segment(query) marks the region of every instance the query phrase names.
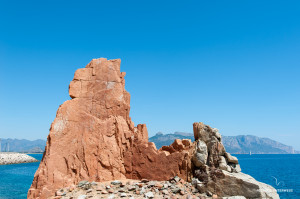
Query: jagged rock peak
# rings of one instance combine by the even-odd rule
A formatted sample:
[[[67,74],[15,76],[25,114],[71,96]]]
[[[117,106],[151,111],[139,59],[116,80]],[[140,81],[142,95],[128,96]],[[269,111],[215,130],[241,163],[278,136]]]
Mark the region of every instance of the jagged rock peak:
[[[66,186],[74,185],[83,180],[94,181],[98,182],[119,179],[140,179],[144,178],[156,180],[166,180],[177,175],[186,180],[190,179],[191,169],[190,152],[193,148],[190,141],[179,141],[175,142],[165,150],[157,150],[154,143],[149,143],[147,128],[145,124],[140,124],[135,127],[129,116],[130,106],[130,95],[125,89],[125,73],[120,71],[120,59],[108,60],[104,58],[94,59],[84,68],[78,69],[75,73],[74,78],[71,82],[69,88],[69,94],[72,99],[65,102],[58,108],[56,117],[51,126],[44,155],[28,193],[28,198],[37,198],[44,199],[54,194],[56,190]]]

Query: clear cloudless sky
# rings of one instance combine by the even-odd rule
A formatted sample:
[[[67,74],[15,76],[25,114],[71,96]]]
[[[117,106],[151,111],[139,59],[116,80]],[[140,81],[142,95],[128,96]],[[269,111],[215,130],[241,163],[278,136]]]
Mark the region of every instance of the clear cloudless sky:
[[[126,71],[126,89],[131,93],[131,116],[135,124],[146,122],[150,136],[158,132],[171,133],[177,131],[192,132],[192,122],[201,121],[219,129],[222,135],[232,135],[247,134],[270,138],[292,146],[300,151],[300,11],[300,0],[284,1],[237,0],[227,1],[155,1],[73,1],[31,1],[0,0],[0,137],[7,138],[46,139],[52,121],[60,104],[69,99],[68,86],[76,69],[84,67],[93,58],[105,57],[109,59],[122,58],[121,71]]]

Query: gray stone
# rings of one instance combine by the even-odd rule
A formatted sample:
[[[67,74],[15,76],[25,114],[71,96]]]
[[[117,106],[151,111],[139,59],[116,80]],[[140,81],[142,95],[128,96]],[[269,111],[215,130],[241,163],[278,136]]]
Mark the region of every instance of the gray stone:
[[[116,180],[117,181],[112,181],[111,184],[114,185],[118,185],[122,184],[120,181]]]
[[[223,164],[227,165],[227,164],[226,160],[224,156],[220,156],[219,163],[219,164]]]
[[[90,182],[86,181],[81,181],[78,183],[78,187],[82,187],[84,185],[88,184]]]
[[[90,184],[94,186],[98,184],[98,183],[93,181],[94,182],[90,182],[92,183]]]
[[[148,198],[154,198],[154,196],[153,192],[147,192],[146,194],[145,192],[145,197]]]
[[[222,199],[247,199],[243,196],[231,196],[229,197],[222,197]]]
[[[118,192],[124,192],[126,191],[122,188],[118,189]]]
[[[88,192],[86,193],[90,193],[94,190],[90,189],[86,191]]]
[[[198,189],[193,187],[192,189],[192,193],[198,193],[199,192]]]
[[[241,172],[241,168],[239,164],[233,164],[232,167],[234,172],[237,172],[235,173]]]
[[[146,191],[144,187],[142,187],[140,191],[140,194],[144,194]]]
[[[186,199],[192,199],[194,198],[190,195],[187,195]]]
[[[214,134],[215,137],[221,142],[222,139],[220,138],[222,138],[220,132],[219,134],[219,130],[215,128],[212,128],[212,130]]]
[[[168,190],[164,190],[161,192],[165,195],[169,195],[169,194]]]
[[[191,184],[196,187],[197,184],[200,183],[199,179],[195,178],[192,178]]]
[[[177,176],[175,176],[174,179],[177,183],[178,182],[180,181],[180,178]]]
[[[192,160],[194,164],[196,167],[200,167],[206,164],[207,160],[207,154],[195,153],[192,158]]]
[[[201,140],[198,140],[196,146],[196,151],[203,154],[207,154],[207,147],[206,143]]]
[[[231,163],[238,164],[238,159],[237,158],[233,156],[229,153],[226,152],[225,155],[227,159],[228,162]]]
[[[110,195],[109,195],[107,199],[114,199],[116,197],[114,196],[116,195],[112,194]]]
[[[122,193],[121,192],[120,197],[127,197],[127,194],[126,193]]]
[[[78,187],[83,188],[81,189],[87,190],[91,188],[91,183],[90,183],[87,181],[82,181],[78,183]]]
[[[156,182],[155,181],[151,181],[148,183],[148,187],[152,187],[155,186]]]
[[[130,185],[127,187],[128,191],[132,191],[136,189],[136,187],[132,185]]]
[[[204,193],[206,189],[204,184],[202,183],[198,183],[196,186],[196,187],[200,193]]]
[[[215,186],[218,186],[221,193],[218,195],[225,196],[243,196],[247,198],[256,198],[260,199],[265,198],[279,199],[279,196],[274,188],[271,186],[257,181],[252,177],[246,174],[240,172],[238,173],[232,173],[225,171],[221,171],[224,175],[224,177],[219,179],[218,180],[217,184],[210,182],[207,185],[208,192],[209,191],[214,192],[215,190]]]
[[[180,188],[176,187],[172,189],[172,193],[174,193],[175,194],[180,192],[182,190]]]
[[[219,168],[226,171],[231,172],[232,170],[230,166],[228,165],[227,164],[226,160],[224,156],[220,156],[219,164]]]
[[[212,197],[213,194],[209,191],[207,191],[206,194],[207,196]]]
[[[79,199],[86,199],[87,197],[87,195],[80,195],[76,198]]]
[[[195,152],[192,158],[192,160],[195,166],[197,167],[201,167],[201,166],[206,164],[208,155],[207,145],[201,140],[197,140],[197,144],[195,146]]]

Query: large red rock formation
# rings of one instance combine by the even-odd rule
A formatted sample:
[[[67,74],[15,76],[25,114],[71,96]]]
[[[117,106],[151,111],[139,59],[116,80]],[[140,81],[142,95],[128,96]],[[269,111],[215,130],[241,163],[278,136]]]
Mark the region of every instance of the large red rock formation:
[[[76,70],[73,81],[70,83],[69,92],[71,99],[59,107],[56,117],[51,126],[44,155],[28,193],[28,198],[38,198],[43,199],[54,195],[55,191],[61,188],[76,184],[81,180],[96,181],[108,181],[118,179],[140,179],[145,178],[151,180],[167,180],[176,175],[186,180],[191,180],[192,184],[202,193],[209,191],[220,196],[233,196],[240,195],[249,198],[279,198],[275,189],[268,185],[258,182],[250,176],[242,173],[237,159],[226,152],[221,140],[221,136],[217,129],[212,128],[202,123],[193,123],[195,142],[193,143],[189,140],[175,140],[171,146],[164,146],[158,151],[153,143],[148,142],[148,132],[145,124],[140,124],[135,127],[129,116],[130,106],[130,95],[125,89],[124,73],[120,73],[120,60],[108,60],[101,58],[92,60],[85,68]]]
[[[28,198],[46,198],[52,195],[57,189],[75,184],[82,180],[97,181],[103,181],[128,178],[133,179],[139,179],[143,178],[159,180],[166,180],[176,175],[184,179],[188,179],[191,173],[191,152],[194,148],[189,140],[177,140],[170,146],[157,150],[154,144],[148,142],[148,132],[145,124],[138,125],[135,127],[129,116],[130,106],[130,95],[125,89],[124,72],[120,73],[120,59],[110,60],[101,58],[99,59],[93,59],[85,68],[79,69],[75,72],[73,81],[70,83],[69,92],[71,99],[62,104],[59,108],[55,119],[51,126],[44,155],[28,193]]]

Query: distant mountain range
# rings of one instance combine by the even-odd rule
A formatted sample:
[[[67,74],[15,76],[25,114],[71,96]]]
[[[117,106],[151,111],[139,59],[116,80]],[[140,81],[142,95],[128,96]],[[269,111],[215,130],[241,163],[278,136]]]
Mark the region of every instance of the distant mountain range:
[[[292,146],[288,146],[268,138],[261,138],[256,136],[250,135],[240,135],[238,136],[222,136],[222,141],[225,147],[227,152],[235,154],[250,154],[250,150],[252,154],[291,154],[300,153],[299,151],[295,151]],[[173,134],[164,134],[159,132],[154,136],[149,138],[149,141],[154,142],[158,149],[165,145],[169,145],[173,143],[174,139],[190,139],[194,142],[194,138],[193,134],[189,133],[176,132]]]
[[[256,136],[250,135],[241,135],[237,136],[222,136],[222,141],[225,147],[227,152],[235,154],[250,154],[250,150],[252,154],[299,154],[300,152],[293,149],[293,147],[285,145],[276,141],[272,140],[268,138],[261,138]],[[41,139],[32,141],[27,140],[23,139],[1,139],[1,151],[19,152],[32,153],[41,153],[45,150],[46,141]],[[164,134],[160,132],[154,136],[149,138],[149,142],[154,142],[157,148],[158,149],[165,145],[169,145],[173,143],[175,139],[190,139],[194,142],[194,136],[190,133],[176,132],[173,134]]]
[[[8,152],[6,151],[13,152],[34,153],[42,153],[45,149],[46,141],[40,139],[32,141],[24,139],[1,139],[1,152]]]

